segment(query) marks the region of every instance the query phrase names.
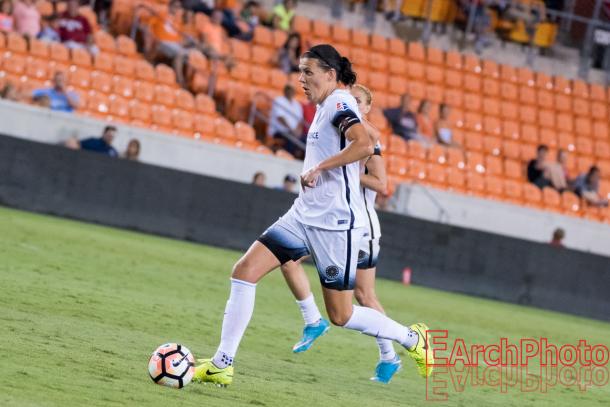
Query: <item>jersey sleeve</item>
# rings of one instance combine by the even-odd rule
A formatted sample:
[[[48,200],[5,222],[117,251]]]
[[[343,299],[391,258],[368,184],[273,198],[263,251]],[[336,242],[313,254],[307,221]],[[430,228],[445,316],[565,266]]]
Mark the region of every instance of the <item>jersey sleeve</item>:
[[[329,111],[332,125],[338,129],[341,134],[345,134],[350,127],[361,122],[358,109],[354,98],[349,95],[331,95],[327,108]]]

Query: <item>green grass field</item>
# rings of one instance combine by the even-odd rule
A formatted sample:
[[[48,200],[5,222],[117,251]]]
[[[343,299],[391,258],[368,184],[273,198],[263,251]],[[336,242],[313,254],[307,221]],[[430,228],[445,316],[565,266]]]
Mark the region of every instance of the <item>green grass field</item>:
[[[244,405],[267,406],[401,406],[426,404],[426,381],[417,375],[413,363],[403,355],[405,367],[388,386],[368,382],[378,357],[374,339],[335,327],[306,354],[295,355],[290,352],[302,329],[300,314],[279,272],[273,273],[259,285],[254,316],[237,357],[235,384],[227,389],[193,383],[180,391],[153,384],[146,371],[150,353],[160,344],[172,340],[188,346],[197,357],[210,357],[218,344],[221,320],[228,293],[229,269],[241,253],[178,241],[0,208],[0,367],[0,406],[225,406]],[[377,289],[389,315],[402,322],[426,321],[432,328],[448,328],[451,336],[462,337],[469,343],[494,343],[503,335],[512,339],[546,336],[553,343],[575,343],[581,337],[592,343],[609,343],[610,324],[571,316],[379,280]],[[505,395],[491,386],[467,386],[463,393],[450,390],[448,401],[429,405],[483,406],[566,405],[609,405],[610,385],[591,388],[584,393],[573,387],[553,387],[543,394],[509,389]],[[320,297],[316,276],[309,270],[318,301]]]

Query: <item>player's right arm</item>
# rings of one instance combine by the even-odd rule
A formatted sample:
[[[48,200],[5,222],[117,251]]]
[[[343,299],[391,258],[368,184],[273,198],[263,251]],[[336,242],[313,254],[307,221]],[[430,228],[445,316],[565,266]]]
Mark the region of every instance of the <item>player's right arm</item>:
[[[366,164],[367,172],[368,173],[360,175],[360,182],[363,187],[373,190],[383,195],[387,195],[387,175],[383,158],[379,154],[375,154],[370,157]]]
[[[328,158],[301,175],[301,182],[304,187],[314,187],[316,180],[322,171],[330,170],[336,168],[358,161],[372,155],[374,151],[373,144],[369,135],[365,128],[356,117],[357,123],[351,124],[345,124],[350,126],[346,129],[339,126],[340,130],[351,143],[337,154]]]

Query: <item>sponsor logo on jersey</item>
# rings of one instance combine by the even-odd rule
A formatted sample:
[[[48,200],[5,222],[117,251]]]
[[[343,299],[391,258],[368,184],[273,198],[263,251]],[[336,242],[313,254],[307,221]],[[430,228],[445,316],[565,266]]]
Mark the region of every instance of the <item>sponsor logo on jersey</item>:
[[[336,110],[339,111],[345,111],[349,110],[349,108],[345,102],[337,102],[336,105]]]

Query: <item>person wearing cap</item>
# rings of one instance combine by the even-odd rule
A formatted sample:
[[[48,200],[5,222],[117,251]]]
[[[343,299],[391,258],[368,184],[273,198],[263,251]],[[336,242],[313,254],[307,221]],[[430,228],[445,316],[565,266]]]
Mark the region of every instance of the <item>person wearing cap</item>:
[[[284,88],[283,95],[275,98],[272,105],[267,133],[267,144],[275,151],[283,148],[298,158],[304,157],[304,151],[291,141],[291,137],[302,140],[302,130],[303,110],[301,104],[296,100],[294,87],[290,84],[286,84]]]

